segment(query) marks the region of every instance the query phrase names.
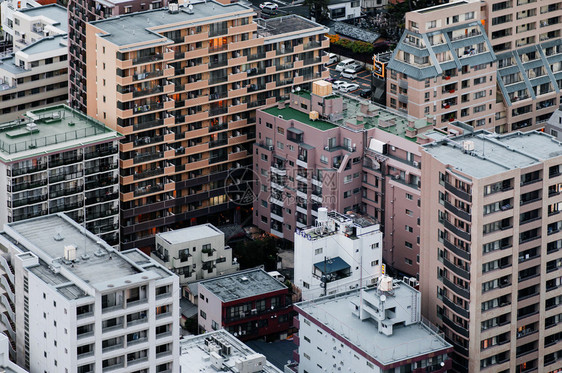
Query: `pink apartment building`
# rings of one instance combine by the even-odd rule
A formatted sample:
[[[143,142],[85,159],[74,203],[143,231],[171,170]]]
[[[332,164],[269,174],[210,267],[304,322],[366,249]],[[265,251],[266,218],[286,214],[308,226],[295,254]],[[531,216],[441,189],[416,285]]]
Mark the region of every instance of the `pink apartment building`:
[[[315,225],[319,206],[343,213],[353,210],[374,218],[384,227],[383,261],[400,272],[414,277],[418,274],[421,156],[420,145],[451,134],[458,134],[462,129],[450,124],[448,128],[436,129],[424,119],[419,119],[354,98],[332,94],[330,84],[321,81],[313,83],[313,92],[300,91],[292,93],[289,99],[275,106],[257,111],[257,139],[254,145],[254,170],[258,181],[254,186],[254,224],[273,235],[292,241],[295,230]]]

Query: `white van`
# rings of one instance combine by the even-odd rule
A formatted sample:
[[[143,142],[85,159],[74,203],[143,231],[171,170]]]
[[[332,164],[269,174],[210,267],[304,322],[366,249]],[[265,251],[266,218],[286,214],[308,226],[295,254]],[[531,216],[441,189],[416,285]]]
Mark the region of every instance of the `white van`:
[[[348,66],[353,64],[355,61],[352,59],[347,59],[338,63],[335,69],[340,72],[344,71]]]
[[[343,78],[345,78],[353,80],[357,78],[357,72],[353,69],[345,69],[341,72],[340,76]]]

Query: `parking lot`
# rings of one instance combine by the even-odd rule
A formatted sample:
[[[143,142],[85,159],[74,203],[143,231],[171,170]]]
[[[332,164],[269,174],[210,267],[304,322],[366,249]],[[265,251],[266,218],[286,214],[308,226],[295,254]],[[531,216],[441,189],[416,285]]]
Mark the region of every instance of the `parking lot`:
[[[371,89],[371,73],[367,69],[363,70],[357,74],[357,78],[353,80],[348,79],[340,77],[340,72],[335,69],[337,62],[327,66],[330,72],[330,77],[336,80],[339,80],[351,83],[355,83],[359,85],[359,88],[355,90],[347,93],[347,94],[358,96],[363,89]]]

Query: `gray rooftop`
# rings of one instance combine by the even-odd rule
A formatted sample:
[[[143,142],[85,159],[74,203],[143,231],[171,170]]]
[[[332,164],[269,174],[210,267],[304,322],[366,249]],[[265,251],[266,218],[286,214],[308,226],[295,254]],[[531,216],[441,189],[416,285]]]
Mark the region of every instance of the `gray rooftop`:
[[[252,358],[258,356],[252,349],[223,329],[211,332],[196,336],[188,337],[180,341],[180,353],[179,362],[181,371],[186,372],[211,373],[216,373],[218,370],[212,367],[212,360],[210,357],[210,351],[206,349],[206,343],[217,344],[217,340],[221,345],[230,346],[230,354],[221,353],[225,358],[222,371],[227,372],[237,372],[236,362],[242,361],[247,358]],[[254,370],[255,373],[282,373],[268,361],[260,370]]]
[[[210,23],[228,19],[230,17],[239,18],[241,13],[254,14],[253,10],[243,5],[236,3],[225,5],[214,1],[194,3],[192,0],[193,11],[190,15],[185,7],[181,7],[178,13],[173,14],[168,12],[167,8],[163,8],[149,11],[132,13],[90,23],[108,34],[103,38],[119,46],[152,41],[156,42],[169,41],[165,37],[151,30],[161,28],[170,25],[165,31],[171,31],[175,29],[180,29],[182,26],[199,24],[204,19],[210,19],[206,23]]]
[[[454,138],[436,142],[423,146],[423,150],[431,155],[442,163],[450,165],[451,167],[475,178],[484,178],[514,169],[527,167],[562,155],[562,144],[551,136],[541,132],[535,131],[523,133],[516,132],[501,136],[485,131],[478,131],[473,133],[460,136]],[[463,148],[463,141],[473,141],[475,151],[465,152]]]
[[[387,365],[424,355],[445,350],[451,347],[444,339],[426,325],[420,322],[406,326],[394,326],[393,334],[389,336],[379,333],[377,324],[369,319],[362,321],[352,313],[353,306],[349,303],[360,304],[360,289],[349,292],[328,296],[296,304],[294,307],[303,311],[311,317],[348,341],[348,343],[360,349],[383,365]],[[409,287],[404,285],[399,287],[407,291]],[[367,292],[376,291],[376,289],[368,289]]]
[[[263,269],[259,268],[239,272],[229,275],[219,277],[212,279],[199,282],[199,286],[203,286],[218,297],[223,302],[228,302],[240,299],[251,297],[285,289],[288,288],[269,275]]]
[[[264,37],[306,30],[311,28],[322,27],[322,26],[312,21],[297,15],[291,14],[286,16],[271,18],[266,20],[260,19],[259,24],[265,28],[260,29],[260,36],[264,36]]]
[[[38,256],[40,260],[39,266],[31,267],[30,271],[48,284],[55,287],[64,295],[71,299],[83,295],[82,287],[86,284],[99,291],[115,287],[122,286],[126,283],[151,279],[164,278],[173,275],[154,262],[149,260],[148,265],[142,266],[130,261],[127,257],[135,257],[132,252],[139,253],[135,250],[122,253],[116,251],[101,239],[92,234],[63,214],[54,214],[12,223],[6,225],[6,232],[16,240],[28,251]],[[64,248],[68,245],[76,246],[76,260],[72,262],[64,259]]]
[[[68,31],[68,18],[67,9],[57,4],[52,4],[34,8],[29,8],[20,10],[20,12],[32,17],[44,16],[54,21],[53,25],[67,33]]]
[[[156,235],[170,244],[179,244],[196,240],[212,237],[218,236],[222,236],[225,234],[211,224],[201,224],[203,225],[194,226],[172,231],[163,233],[159,233]]]
[[[91,142],[97,142],[119,138],[120,134],[94,119],[64,105],[57,105],[27,112],[23,121],[18,120],[0,124],[0,161],[12,161],[20,158],[24,158],[57,151],[75,146],[81,146]]]
[[[25,47],[21,51],[26,54],[31,55],[48,52],[60,48],[67,48],[67,34],[61,34],[59,35],[51,36],[43,38]],[[68,53],[65,50],[64,54]]]

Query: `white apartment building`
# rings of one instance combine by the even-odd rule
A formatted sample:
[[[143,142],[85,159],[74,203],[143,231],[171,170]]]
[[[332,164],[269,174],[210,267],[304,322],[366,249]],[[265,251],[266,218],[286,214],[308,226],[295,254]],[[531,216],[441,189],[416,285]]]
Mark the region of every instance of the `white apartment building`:
[[[290,364],[286,366],[285,372],[365,372],[382,373],[417,372],[446,372],[453,364],[448,354],[454,349],[438,333],[436,328],[421,320],[420,305],[420,293],[408,285],[384,275],[379,280],[377,287],[365,288],[328,296],[296,304],[294,308],[298,315],[298,336],[294,335],[298,348],[297,364]]]
[[[67,34],[68,30],[68,16],[65,8],[56,4],[41,6],[32,8],[20,9],[16,12],[13,12],[13,25],[8,18],[6,28],[8,33],[13,30],[14,41],[13,39],[14,50],[19,50],[43,38],[56,35]]]
[[[156,249],[151,254],[152,258],[161,263],[180,277],[180,284],[185,285],[200,280],[233,273],[239,270],[239,264],[233,257],[231,248],[225,244],[224,233],[210,223],[162,233],[156,234]]]
[[[11,341],[15,340],[17,362],[32,373],[39,372],[124,372],[178,372],[179,342],[179,282],[177,276],[136,249],[119,252],[63,214],[54,214],[5,225],[4,232],[0,233],[0,248],[4,253],[0,262],[4,274],[0,281],[8,301],[5,312],[0,314],[0,318],[7,328]],[[13,314],[19,315],[13,320]]]
[[[267,361],[265,356],[257,353],[224,329],[213,331],[200,335],[187,337],[181,340],[180,345],[180,350],[179,364],[181,373],[196,372],[217,372],[262,373],[281,373],[281,371]]]
[[[8,338],[5,334],[0,333],[0,372],[5,373],[28,373],[28,371],[20,367],[16,364],[11,361],[10,360],[9,356],[10,342]]]
[[[317,227],[295,231],[294,248],[295,252],[294,275],[295,283],[302,291],[302,300],[308,300],[357,288],[373,283],[382,274],[382,233],[379,225],[370,219],[350,214],[343,215],[336,212],[328,212],[326,208],[318,208]]]
[[[0,22],[4,36],[5,40],[13,42],[15,33],[14,32],[14,14],[21,10],[37,8],[42,6],[42,1],[28,0],[6,0],[0,3]]]
[[[67,38],[68,18],[66,9],[56,4],[24,9],[16,11],[9,7],[10,3],[3,2],[2,7],[2,12],[6,9],[11,9],[10,18],[2,13],[2,22],[5,32],[14,36],[14,52],[0,58],[0,112],[4,121],[9,121],[18,119],[28,110],[52,104],[67,102],[68,93],[68,43]]]

